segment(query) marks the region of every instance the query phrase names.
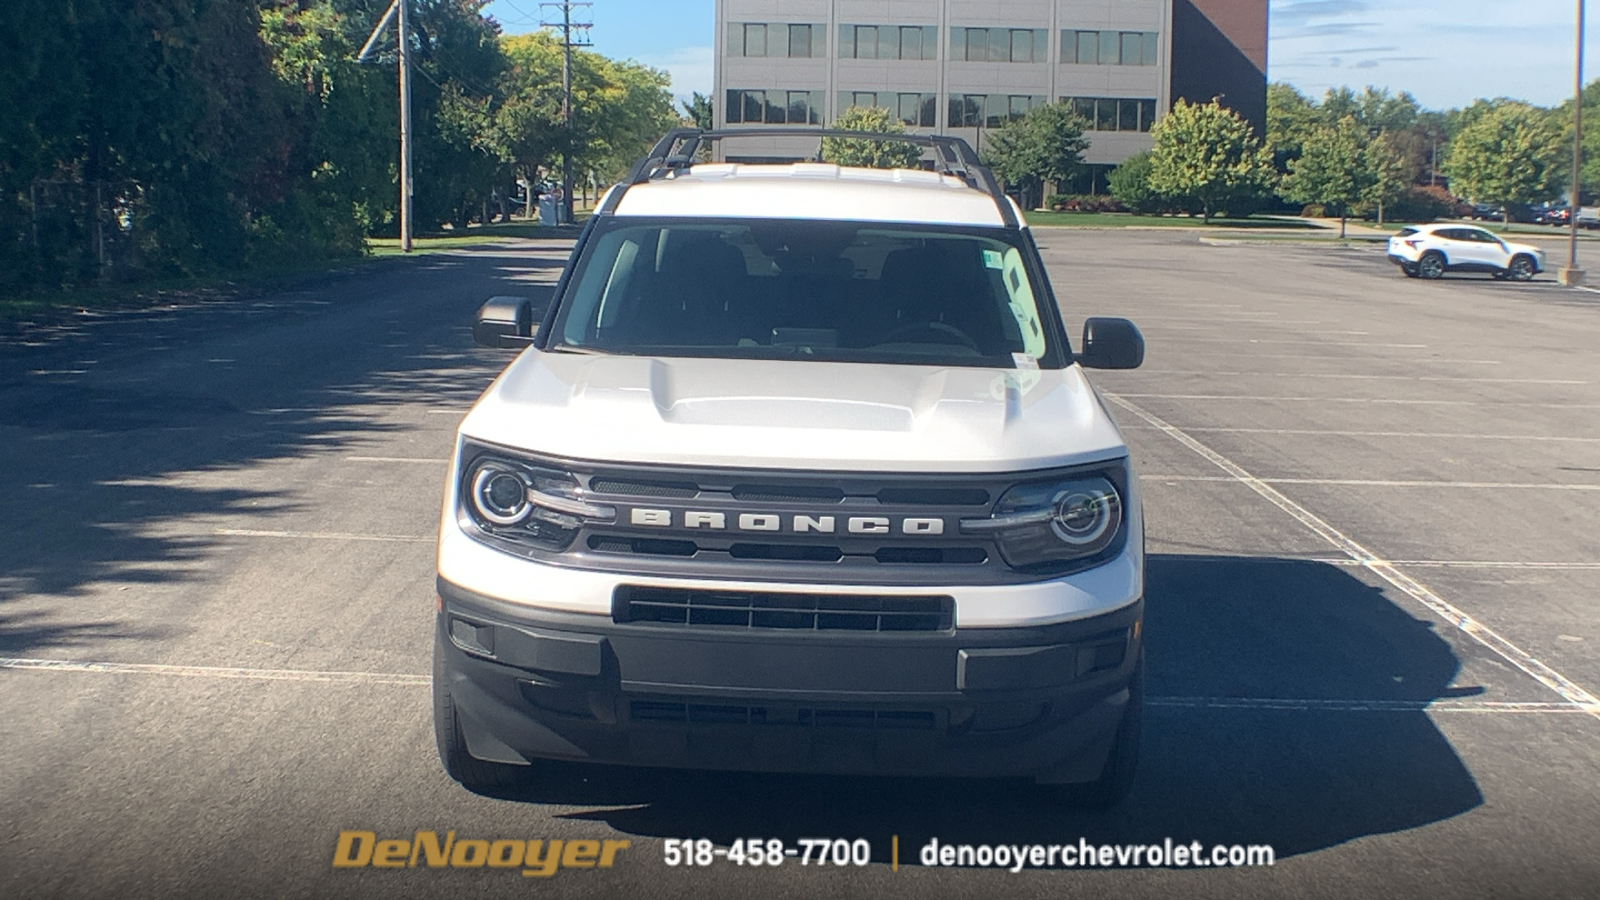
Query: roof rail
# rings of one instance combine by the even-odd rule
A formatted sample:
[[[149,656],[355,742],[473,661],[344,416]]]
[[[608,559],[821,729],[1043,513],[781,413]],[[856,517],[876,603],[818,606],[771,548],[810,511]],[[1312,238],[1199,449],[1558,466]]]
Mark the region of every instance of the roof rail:
[[[788,137],[860,139],[900,142],[931,148],[937,171],[960,178],[972,187],[985,192],[997,203],[1003,222],[1009,227],[1019,227],[1020,223],[1009,200],[992,172],[982,165],[972,147],[962,138],[954,136],[872,132],[806,127],[754,127],[722,130],[676,129],[667,133],[644,158],[635,163],[622,183],[609,193],[599,212],[606,213],[614,211],[627,187],[690,169],[702,144],[729,138],[758,137]]]

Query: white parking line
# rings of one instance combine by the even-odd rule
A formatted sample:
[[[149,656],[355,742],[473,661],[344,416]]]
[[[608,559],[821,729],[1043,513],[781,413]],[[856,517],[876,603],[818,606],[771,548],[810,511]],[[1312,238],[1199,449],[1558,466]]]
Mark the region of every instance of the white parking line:
[[[1359,380],[1384,380],[1457,383],[1491,383],[1557,385],[1586,385],[1591,383],[1584,380],[1558,379],[1490,378],[1452,376],[1416,376],[1358,373],[1306,373],[1242,372],[1203,370],[1170,370],[1152,369],[1147,372],[1137,373],[1159,376],[1201,376],[1283,378],[1313,378]]]
[[[1461,488],[1466,489],[1521,489],[1544,490],[1600,491],[1600,484],[1545,483],[1490,482],[1403,480],[1332,479],[1310,478],[1267,478],[1258,479],[1265,484],[1328,485],[1333,486]],[[1233,477],[1171,474],[1142,474],[1145,480],[1169,482],[1202,482],[1227,483],[1239,480]]]
[[[1225,343],[1236,345],[1280,344],[1340,347],[1375,348],[1425,349],[1430,345],[1411,343],[1359,342],[1347,342],[1292,339],[1264,339],[1225,337],[1186,337],[1180,339],[1186,343],[1198,342],[1215,343]]]
[[[1214,697],[1150,697],[1145,700],[1147,706],[1176,708],[1356,712],[1457,712],[1482,713],[1581,713],[1586,711],[1566,701],[1478,701],[1447,699],[1427,701],[1287,699]]]
[[[1430,432],[1333,430],[1329,429],[1290,429],[1201,426],[1189,426],[1185,430],[1189,432],[1285,435],[1418,438],[1442,439],[1498,440],[1548,442],[1600,443],[1600,437],[1552,436],[1517,434],[1448,433]],[[1159,430],[1149,426],[1129,424],[1123,430]]]
[[[340,540],[415,543],[432,543],[437,539],[433,536],[410,536],[330,532],[321,532],[281,530],[229,529],[215,529],[214,534],[221,536]]]
[[[1389,560],[1390,564],[1400,567],[1435,568],[1560,570],[1600,570],[1600,562],[1566,562],[1459,560]],[[1233,565],[1244,563],[1268,564],[1297,563],[1313,563],[1356,568],[1363,568],[1365,563],[1346,557],[1333,558],[1319,557],[1253,557],[1249,558],[1221,557],[1181,554],[1173,554],[1171,559],[1185,564],[1198,563],[1211,563]]]
[[[152,664],[0,657],[0,669],[43,672],[62,672],[117,675],[139,675],[230,680],[391,685],[419,687],[432,683],[429,675],[356,671],[333,671]],[[1532,701],[1527,702],[1450,699],[1423,701],[1209,697],[1147,697],[1145,703],[1150,706],[1170,708],[1272,710],[1314,712],[1436,712],[1509,713],[1570,713],[1583,711],[1569,703]]]
[[[1180,394],[1132,393],[1122,392],[1119,396],[1146,399],[1173,400],[1204,400],[1260,402],[1297,402],[1456,406],[1514,406],[1524,408],[1563,409],[1600,409],[1600,404],[1578,403],[1538,403],[1516,400],[1501,401],[1487,400],[1444,400],[1422,399],[1324,397],[1310,396],[1282,395]]]
[[[1460,630],[1480,644],[1553,691],[1567,701],[1600,719],[1600,698],[1543,663],[1397,568],[1395,564],[1380,557],[1226,457],[1186,433],[1119,395],[1107,394],[1108,399],[1161,430],[1285,512],[1340,551]]]
[[[152,664],[0,657],[0,669],[81,672],[107,674],[139,674],[183,677],[336,683],[394,684],[401,685],[426,685],[430,683],[430,676],[352,671],[326,671]]]

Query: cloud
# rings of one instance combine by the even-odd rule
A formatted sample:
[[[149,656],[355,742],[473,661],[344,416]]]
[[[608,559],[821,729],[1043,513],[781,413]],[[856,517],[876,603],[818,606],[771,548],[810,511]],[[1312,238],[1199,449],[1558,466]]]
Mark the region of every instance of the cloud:
[[[638,62],[667,71],[672,80],[671,91],[681,101],[687,101],[693,92],[711,95],[713,84],[714,48],[707,46],[678,47],[659,54],[646,54],[639,57]]]

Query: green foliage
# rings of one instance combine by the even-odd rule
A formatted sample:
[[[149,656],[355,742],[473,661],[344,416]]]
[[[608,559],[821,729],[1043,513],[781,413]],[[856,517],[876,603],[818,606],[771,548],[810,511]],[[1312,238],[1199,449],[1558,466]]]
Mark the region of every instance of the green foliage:
[[[843,166],[892,169],[917,167],[922,154],[918,146],[907,142],[840,138],[825,138],[821,140],[820,156],[822,160]],[[905,133],[904,125],[889,109],[877,107],[853,107],[842,112],[831,126],[836,129],[889,134]]]
[[[1353,116],[1349,115],[1332,125],[1322,125],[1306,135],[1303,153],[1299,158],[1289,163],[1290,171],[1282,184],[1282,195],[1295,203],[1318,204],[1344,218],[1352,205],[1360,201],[1369,187],[1370,179],[1364,151],[1365,132]]]
[[[266,263],[363,253],[367,236],[398,232],[397,51],[392,28],[365,66],[353,59],[389,3],[379,0],[18,0],[0,4],[0,212],[0,292],[68,288],[110,278],[200,274]],[[414,207],[419,231],[463,222],[520,173],[538,177],[570,155],[578,174],[612,175],[679,121],[660,71],[580,51],[575,54],[573,141],[560,125],[560,50],[546,34],[502,41],[497,25],[482,15],[487,0],[412,0]]]
[[[1173,198],[1193,198],[1208,223],[1212,215],[1246,198],[1258,196],[1270,188],[1276,178],[1270,155],[1246,121],[1214,100],[1207,104],[1192,104],[1179,99],[1168,114],[1156,122],[1152,131],[1155,143],[1151,158],[1150,188]]]
[[[1137,214],[1150,214],[1164,211],[1170,205],[1168,199],[1150,187],[1150,178],[1153,167],[1152,154],[1148,150],[1133,155],[1122,162],[1108,177],[1110,194],[1129,210]]]
[[[1412,182],[1413,172],[1400,136],[1408,133],[1403,131],[1385,131],[1368,141],[1363,153],[1366,183],[1360,199],[1365,205],[1376,209],[1379,227],[1383,224],[1386,209],[1406,196]]]
[[[711,130],[714,126],[714,112],[712,98],[693,91],[690,101],[684,104],[685,124],[704,130]]]
[[[1044,182],[1064,182],[1075,176],[1082,169],[1082,155],[1090,143],[1084,135],[1086,123],[1063,104],[1046,104],[1034,108],[1021,118],[1006,125],[991,135],[984,162],[1007,182],[1021,189],[1025,208],[1032,208],[1040,199]]]
[[[1267,144],[1276,151],[1281,152],[1292,158],[1300,155],[1306,136],[1323,122],[1321,110],[1317,104],[1288,83],[1277,82],[1267,85]]]
[[[1559,191],[1559,186],[1552,183],[1559,171],[1563,150],[1560,129],[1548,112],[1524,104],[1506,103],[1486,110],[1458,133],[1451,144],[1447,165],[1453,192],[1477,202],[1503,204],[1530,203],[1544,199]]]

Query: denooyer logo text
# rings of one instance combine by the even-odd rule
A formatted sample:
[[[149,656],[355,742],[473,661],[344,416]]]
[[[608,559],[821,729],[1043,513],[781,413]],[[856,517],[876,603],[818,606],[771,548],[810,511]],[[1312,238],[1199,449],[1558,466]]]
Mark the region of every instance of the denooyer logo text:
[[[511,870],[520,869],[525,877],[550,877],[560,869],[612,868],[621,852],[630,848],[628,840],[496,839],[462,839],[451,830],[441,839],[436,831],[417,831],[412,839],[380,839],[372,831],[340,831],[331,864],[335,868],[413,868],[417,867],[471,869],[484,867]]]

